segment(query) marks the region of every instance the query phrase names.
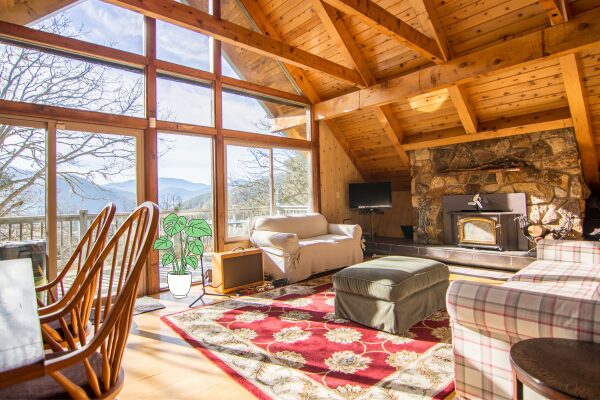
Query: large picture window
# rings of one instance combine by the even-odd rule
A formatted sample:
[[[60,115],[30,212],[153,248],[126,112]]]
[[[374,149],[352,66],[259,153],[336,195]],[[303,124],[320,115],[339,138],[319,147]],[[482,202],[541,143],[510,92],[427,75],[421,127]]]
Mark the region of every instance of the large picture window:
[[[227,148],[227,235],[228,239],[247,239],[249,224],[253,218],[266,215],[283,215],[305,213],[311,211],[310,181],[310,155],[308,151],[274,148],[249,147],[229,144]]]
[[[173,77],[166,75],[160,75],[157,80],[158,119],[168,121],[207,126],[213,126],[213,93],[210,84],[205,84]]]
[[[54,15],[32,24],[31,28],[84,41],[138,54],[144,54],[144,19],[141,14],[97,0],[86,0],[77,2],[73,5]]]
[[[300,105],[232,90],[224,90],[222,95],[223,101],[223,128],[228,129],[260,134],[301,139],[308,139],[307,118],[307,108]]]
[[[0,99],[116,114],[141,117],[145,116],[143,93],[144,95],[144,79],[142,71],[138,69],[52,53],[10,44],[0,43]]]

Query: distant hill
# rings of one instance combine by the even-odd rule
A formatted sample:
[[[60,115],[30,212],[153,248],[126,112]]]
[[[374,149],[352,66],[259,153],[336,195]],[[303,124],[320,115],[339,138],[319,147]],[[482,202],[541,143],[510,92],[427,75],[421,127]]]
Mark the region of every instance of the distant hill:
[[[73,188],[63,177],[57,176],[57,205],[59,214],[76,214],[80,210],[86,210],[91,214],[97,213],[109,202],[114,202],[117,206],[117,212],[125,212],[134,208],[136,204],[136,180],[131,180],[98,186],[83,178],[72,176]],[[159,204],[166,198],[175,198],[180,199],[184,207],[188,207],[192,204],[207,205],[209,208],[212,200],[212,191],[209,185],[191,182],[183,179],[173,178],[159,178]],[[22,210],[21,215],[43,215],[45,207],[45,200],[44,188],[40,185],[34,185],[28,189],[25,196],[27,200],[27,210]],[[27,177],[29,173],[22,171],[12,171]]]

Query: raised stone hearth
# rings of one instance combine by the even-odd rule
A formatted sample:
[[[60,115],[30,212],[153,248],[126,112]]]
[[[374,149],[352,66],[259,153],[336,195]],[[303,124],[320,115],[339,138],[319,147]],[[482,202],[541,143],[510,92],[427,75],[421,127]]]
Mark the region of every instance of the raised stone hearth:
[[[526,193],[527,211],[531,225],[530,232],[541,232],[543,226],[550,228],[558,227],[564,220],[565,216],[571,214],[574,218],[574,228],[570,238],[580,238],[582,234],[582,220],[585,210],[585,201],[590,192],[584,181],[576,141],[572,129],[563,129],[509,137],[420,150],[410,152],[412,183],[411,191],[415,225],[415,241],[419,243],[444,243],[442,199],[444,195],[504,193]]]

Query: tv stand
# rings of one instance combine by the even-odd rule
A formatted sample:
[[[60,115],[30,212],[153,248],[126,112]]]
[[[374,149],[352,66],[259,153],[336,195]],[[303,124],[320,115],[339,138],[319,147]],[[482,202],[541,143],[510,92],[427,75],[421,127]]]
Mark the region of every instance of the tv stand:
[[[369,214],[370,216],[370,240],[373,241],[375,237],[374,226],[374,215],[376,214],[380,215],[384,213],[383,209],[379,208],[360,208],[359,210],[359,214],[361,215],[365,215]]]

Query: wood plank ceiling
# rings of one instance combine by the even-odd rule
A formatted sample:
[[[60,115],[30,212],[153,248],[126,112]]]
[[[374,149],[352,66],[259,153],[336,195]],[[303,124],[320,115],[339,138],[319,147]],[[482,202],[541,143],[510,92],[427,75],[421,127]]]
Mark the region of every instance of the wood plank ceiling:
[[[288,91],[294,90],[285,80],[290,76],[294,83],[315,106],[319,119],[323,119],[364,177],[369,180],[391,180],[401,188],[408,188],[410,179],[407,150],[569,126],[576,130],[586,179],[590,186],[599,188],[598,155],[600,144],[600,0],[227,0],[222,0],[222,22],[202,16],[206,1],[181,1],[198,9],[194,17],[207,19],[202,29],[230,44],[237,38],[227,23],[237,24],[245,36],[241,51],[228,51],[231,58],[243,58],[251,69],[263,66],[273,72],[260,83]],[[189,26],[194,25],[194,18],[169,0],[107,0],[152,15],[164,12],[163,19]],[[65,0],[0,0],[0,12],[48,13],[73,2]],[[449,70],[455,75],[446,83]]]

